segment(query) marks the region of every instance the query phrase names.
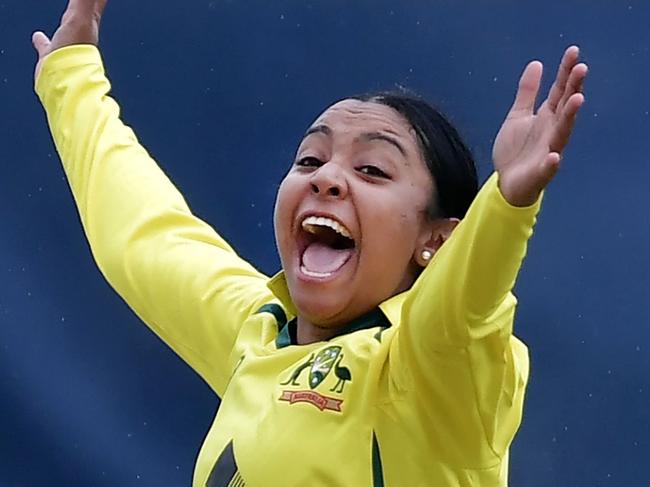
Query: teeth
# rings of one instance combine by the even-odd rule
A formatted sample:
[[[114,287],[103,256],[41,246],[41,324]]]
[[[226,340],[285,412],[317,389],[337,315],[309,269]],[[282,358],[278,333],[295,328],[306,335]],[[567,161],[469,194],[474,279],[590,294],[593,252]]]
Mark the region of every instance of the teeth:
[[[313,233],[311,226],[322,226],[327,227],[332,229],[341,235],[347,238],[351,238],[351,234],[348,229],[338,222],[329,218],[323,217],[310,216],[304,219],[302,223],[302,228],[307,231]]]
[[[303,264],[301,267],[301,271],[306,275],[311,277],[320,278],[326,278],[332,275],[332,273],[324,273],[313,271],[308,270]]]

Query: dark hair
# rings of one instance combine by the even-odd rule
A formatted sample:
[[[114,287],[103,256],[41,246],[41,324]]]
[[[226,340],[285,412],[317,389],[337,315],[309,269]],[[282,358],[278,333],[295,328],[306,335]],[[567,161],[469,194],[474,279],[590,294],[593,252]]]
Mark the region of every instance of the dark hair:
[[[358,101],[379,103],[394,109],[406,119],[415,131],[426,164],[432,176],[434,187],[434,195],[428,209],[429,217],[434,218],[463,218],[478,191],[478,179],[474,159],[470,151],[461,138],[458,132],[443,114],[423,99],[409,94],[386,92],[380,92],[349,97]]]

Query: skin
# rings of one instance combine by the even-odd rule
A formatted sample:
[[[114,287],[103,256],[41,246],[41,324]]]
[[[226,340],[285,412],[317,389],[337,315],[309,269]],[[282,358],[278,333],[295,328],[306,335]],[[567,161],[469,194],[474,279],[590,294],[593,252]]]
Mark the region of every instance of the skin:
[[[304,344],[332,337],[349,321],[411,285],[419,267],[428,264],[421,256],[423,249],[434,253],[450,234],[457,220],[427,220],[423,213],[431,194],[433,182],[424,165],[412,132],[404,119],[390,108],[375,103],[347,100],[330,107],[313,125],[329,127],[306,137],[298,150],[297,161],[309,155],[316,157],[321,163],[308,162],[292,168],[282,184],[278,194],[275,219],[276,236],[289,287],[298,310],[298,342]],[[559,170],[562,152],[568,143],[579,111],[585,100],[581,92],[589,68],[579,61],[579,47],[571,46],[565,51],[548,97],[536,108],[543,68],[539,61],[529,62],[521,76],[515,100],[495,140],[492,156],[502,195],[512,206],[528,206],[534,203]],[[308,279],[300,275],[298,219],[308,211],[324,212],[340,219],[353,233],[358,246],[353,260],[332,279]],[[73,44],[98,44],[99,28],[106,0],[69,0],[59,27],[51,39],[42,32],[35,32],[31,40],[39,56],[35,71],[37,77],[43,59],[54,50]],[[378,178],[376,171],[365,166],[377,167],[392,178]],[[384,138],[389,137],[403,148],[402,152]]]
[[[378,103],[344,100],[327,109],[314,123],[298,149],[295,162],[279,188],[275,212],[275,231],[282,264],[292,298],[298,310],[298,342],[308,342],[327,338],[353,319],[374,308],[383,300],[409,288],[419,272],[417,257],[423,249],[437,247],[446,238],[454,224],[450,220],[430,222],[426,210],[432,196],[433,181],[424,161],[414,132],[406,120],[391,108]],[[313,214],[327,216],[342,223],[351,233],[357,244],[351,260],[329,278],[313,278],[301,271],[300,225],[305,216]]]

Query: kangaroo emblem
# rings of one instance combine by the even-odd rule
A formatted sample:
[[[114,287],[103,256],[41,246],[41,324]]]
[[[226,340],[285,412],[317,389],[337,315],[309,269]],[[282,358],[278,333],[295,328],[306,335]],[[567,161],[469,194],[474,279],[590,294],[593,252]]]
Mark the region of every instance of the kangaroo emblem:
[[[308,360],[297,367],[291,375],[287,381],[280,383],[280,385],[288,385],[290,384],[296,386],[301,385],[297,381],[302,371],[312,366],[313,365],[314,353],[312,353]]]

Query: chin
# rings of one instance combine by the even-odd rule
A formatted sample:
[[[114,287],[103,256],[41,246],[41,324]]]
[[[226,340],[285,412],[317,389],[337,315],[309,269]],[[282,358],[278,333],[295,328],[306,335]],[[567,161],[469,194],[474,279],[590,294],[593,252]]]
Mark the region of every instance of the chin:
[[[307,289],[307,288],[316,286],[311,286],[301,283],[296,286],[291,286],[290,290],[293,302],[300,316],[315,325],[328,328],[343,325],[355,317],[354,316],[348,317],[346,311],[346,302],[339,292],[328,292],[327,290]]]

